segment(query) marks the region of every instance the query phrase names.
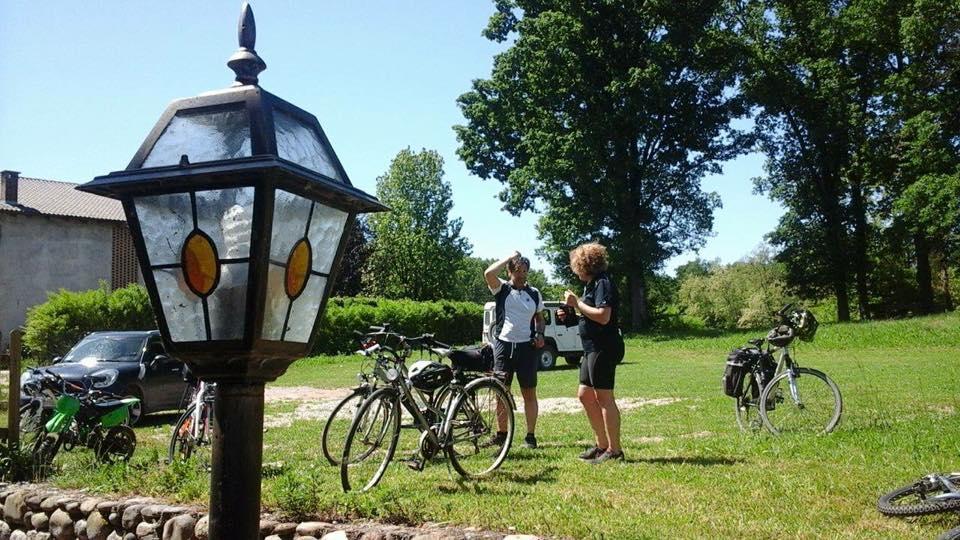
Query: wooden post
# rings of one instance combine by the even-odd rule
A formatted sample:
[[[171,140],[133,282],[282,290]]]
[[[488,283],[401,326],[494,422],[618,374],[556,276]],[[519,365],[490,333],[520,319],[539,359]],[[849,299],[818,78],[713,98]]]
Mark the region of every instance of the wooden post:
[[[7,439],[10,447],[18,447],[20,430],[19,427],[20,416],[19,412],[20,406],[20,387],[22,339],[23,332],[21,328],[17,328],[11,332],[10,336],[9,371],[9,383],[10,387],[8,396],[9,400],[8,417],[8,428]]]

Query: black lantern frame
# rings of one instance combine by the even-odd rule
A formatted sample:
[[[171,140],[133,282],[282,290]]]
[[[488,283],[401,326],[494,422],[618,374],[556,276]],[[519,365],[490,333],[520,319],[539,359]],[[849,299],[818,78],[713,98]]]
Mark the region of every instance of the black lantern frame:
[[[318,121],[313,115],[255,86],[245,85],[210,94],[175,101],[165,111],[125,170],[98,177],[78,189],[122,200],[145,283],[154,306],[163,306],[153,271],[177,264],[156,264],[150,258],[134,201],[138,197],[189,193],[196,226],[196,192],[229,188],[254,188],[249,258],[223,259],[217,254],[217,264],[249,264],[242,337],[238,339],[212,339],[193,341],[173,341],[164,308],[155,310],[159,327],[170,352],[188,362],[199,376],[238,380],[271,380],[283,373],[290,359],[302,356],[314,348],[320,320],[339,268],[357,213],[387,210],[378,200],[352,186]],[[264,339],[263,334],[269,265],[284,265],[283,261],[270,260],[269,253],[274,220],[274,205],[278,189],[346,213],[347,218],[328,274],[319,273],[326,281],[316,318],[306,343]],[[242,111],[248,120],[251,156],[192,163],[189,155],[182,156],[177,165],[143,167],[161,138],[178,115],[202,115]],[[277,117],[282,114],[286,115],[314,134],[330,162],[334,177],[281,157],[277,139]],[[206,336],[211,337],[205,297],[203,299]]]

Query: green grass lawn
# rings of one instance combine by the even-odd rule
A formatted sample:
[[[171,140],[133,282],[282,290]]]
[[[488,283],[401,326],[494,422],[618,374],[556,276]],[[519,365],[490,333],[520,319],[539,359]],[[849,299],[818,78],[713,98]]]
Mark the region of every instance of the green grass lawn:
[[[519,448],[524,418],[517,417],[517,445],[497,475],[479,482],[460,482],[443,460],[433,460],[421,474],[395,462],[378,488],[367,494],[342,494],[337,469],[327,466],[318,448],[322,420],[303,420],[265,432],[263,499],[265,509],[326,519],[367,518],[403,523],[436,522],[554,536],[624,538],[774,537],[803,538],[928,538],[960,523],[958,514],[910,520],[883,517],[874,509],[878,495],[928,472],[960,470],[960,396],[960,314],[900,321],[822,326],[814,344],[802,344],[795,356],[800,364],[825,370],[838,384],[844,396],[844,414],[838,429],[829,436],[811,437],[739,434],[731,400],[720,393],[720,377],[727,352],[757,333],[705,334],[701,336],[649,335],[628,339],[626,359],[617,372],[617,396],[623,398],[672,398],[668,404],[643,406],[623,412],[623,436],[627,463],[590,466],[575,458],[592,440],[583,414],[544,414],[538,426],[539,450]],[[206,502],[207,477],[191,467],[162,465],[172,417],[158,417],[136,430],[141,444],[131,464],[96,468],[88,451],[75,451],[57,459],[63,466],[53,481],[66,487],[85,487],[98,491],[155,495],[187,502]],[[352,385],[360,357],[318,357],[297,362],[275,385],[334,388]],[[575,397],[578,371],[565,367],[540,374],[539,395],[543,398]],[[406,457],[417,442],[414,432],[404,432],[398,457]],[[295,403],[267,404],[267,416],[292,412]]]

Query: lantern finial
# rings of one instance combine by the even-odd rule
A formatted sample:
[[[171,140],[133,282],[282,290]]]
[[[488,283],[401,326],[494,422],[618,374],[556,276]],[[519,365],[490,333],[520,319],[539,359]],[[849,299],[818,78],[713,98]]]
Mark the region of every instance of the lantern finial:
[[[266,69],[266,64],[257,54],[255,50],[256,30],[254,16],[248,2],[243,2],[238,28],[239,49],[228,60],[227,65],[236,73],[236,85],[258,85],[258,73]]]

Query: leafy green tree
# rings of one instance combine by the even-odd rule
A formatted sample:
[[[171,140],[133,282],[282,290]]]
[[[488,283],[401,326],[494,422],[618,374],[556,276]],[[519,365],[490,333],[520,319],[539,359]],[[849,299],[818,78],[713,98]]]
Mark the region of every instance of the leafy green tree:
[[[857,158],[859,149],[869,148],[870,106],[885,75],[877,49],[878,31],[889,18],[882,2],[843,1],[827,3],[815,0],[783,1],[748,0],[738,4],[735,15],[745,49],[745,68],[741,87],[745,95],[760,108],[756,120],[756,133],[767,158],[765,175],[755,181],[758,190],[781,202],[788,209],[770,240],[783,249],[780,259],[789,266],[790,283],[797,288],[828,290],[837,298],[838,320],[850,320],[848,294],[851,272],[856,276],[858,305],[862,316],[867,313],[867,199],[870,192]]]
[[[580,2],[568,0],[495,0],[496,9],[484,34],[489,40],[512,43],[508,49],[495,57],[491,78],[473,81],[472,89],[457,100],[468,124],[455,127],[460,145],[458,153],[471,172],[504,185],[499,197],[511,214],[544,209],[537,227],[544,253],[554,265],[557,273],[567,278],[567,251],[581,242],[597,239],[611,248],[612,268],[626,277],[632,328],[641,328],[650,322],[646,277],[677,253],[702,245],[713,224],[713,210],[721,205],[717,194],[701,191],[702,176],[719,171],[719,164],[742,149],[744,140],[730,126],[730,119],[746,113],[742,100],[728,90],[734,82],[736,41],[722,19],[722,1],[649,0]]]
[[[451,219],[452,191],[449,182],[444,181],[443,160],[436,151],[424,149],[420,152],[412,152],[409,148],[399,152],[392,161],[387,172],[377,179],[377,196],[392,211],[371,215],[370,222],[373,238],[369,260],[363,277],[368,294],[390,298],[407,298],[417,300],[433,300],[458,297],[456,276],[471,248],[469,242],[460,236],[462,219]]]
[[[897,47],[890,52],[891,72],[885,83],[882,114],[889,153],[895,164],[892,174],[885,176],[884,186],[890,203],[887,207],[894,218],[894,227],[906,228],[912,236],[915,255],[917,289],[921,313],[934,310],[934,300],[932,259],[939,262],[945,306],[952,307],[949,282],[950,265],[957,267],[957,230],[960,225],[956,210],[956,180],[960,166],[960,57],[960,0],[905,0],[898,5]]]
[[[767,326],[776,322],[775,314],[790,298],[786,291],[785,273],[783,265],[775,262],[768,251],[762,250],[743,260],[726,266],[718,266],[710,274],[690,275],[680,283],[679,304],[686,314],[701,318],[709,328],[755,328]]]

